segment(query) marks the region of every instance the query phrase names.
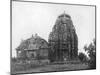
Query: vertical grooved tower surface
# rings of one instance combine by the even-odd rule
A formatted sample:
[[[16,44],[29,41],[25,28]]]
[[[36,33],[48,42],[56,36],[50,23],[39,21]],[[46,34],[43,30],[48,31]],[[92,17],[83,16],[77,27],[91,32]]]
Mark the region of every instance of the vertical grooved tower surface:
[[[62,61],[66,60],[75,59],[77,57],[78,53],[78,39],[77,35],[75,31],[75,28],[72,21],[70,16],[64,12],[64,13],[59,16],[58,17],[54,26],[52,30],[52,31],[49,36],[49,41],[48,39],[49,43],[49,48],[50,46],[49,55],[49,59],[52,61]]]

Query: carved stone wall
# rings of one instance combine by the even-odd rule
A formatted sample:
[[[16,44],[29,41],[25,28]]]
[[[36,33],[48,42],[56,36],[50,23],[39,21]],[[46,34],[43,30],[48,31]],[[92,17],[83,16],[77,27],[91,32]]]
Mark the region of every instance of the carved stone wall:
[[[52,30],[52,31],[49,36],[49,41],[48,39],[49,43],[49,49],[50,47],[49,53],[49,57],[51,61],[56,61],[54,60],[59,61],[63,61],[64,59],[68,59],[67,60],[76,58],[78,53],[78,38],[76,33],[75,28],[72,21],[70,16],[67,14],[64,13],[59,16],[58,17],[54,26]]]

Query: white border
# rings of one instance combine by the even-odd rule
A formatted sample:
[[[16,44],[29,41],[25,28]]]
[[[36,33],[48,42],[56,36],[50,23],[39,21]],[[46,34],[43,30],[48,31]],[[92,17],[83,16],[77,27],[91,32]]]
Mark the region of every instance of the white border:
[[[0,75],[7,75],[11,73],[9,73],[10,71],[10,0],[0,0],[0,36],[1,34],[0,39]],[[86,75],[84,74],[88,75],[86,74],[94,75],[98,75],[100,72],[100,58],[99,60],[100,54],[100,45],[99,47],[100,43],[99,39],[100,37],[100,32],[99,34],[100,30],[100,1],[98,0],[39,0],[38,1],[47,2],[51,2],[64,3],[79,4],[95,5],[97,6],[97,68],[96,70],[92,70],[76,71],[63,72],[47,73],[38,73],[42,75],[48,75],[46,74],[51,75],[58,75],[56,74],[61,75],[67,75],[65,74],[74,75],[72,74],[81,75]],[[34,1],[32,0],[29,1]],[[38,0],[35,0],[35,1],[37,1]],[[38,75],[37,73],[36,75]]]

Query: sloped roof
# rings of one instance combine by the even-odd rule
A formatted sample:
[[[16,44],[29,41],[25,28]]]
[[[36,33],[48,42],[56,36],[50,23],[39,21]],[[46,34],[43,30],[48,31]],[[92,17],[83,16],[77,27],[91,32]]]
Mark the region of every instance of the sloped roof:
[[[18,47],[17,46],[16,50],[36,50],[42,48],[48,48],[48,44],[47,41],[40,37],[40,36],[37,35],[33,36],[32,34],[32,37],[22,41]]]

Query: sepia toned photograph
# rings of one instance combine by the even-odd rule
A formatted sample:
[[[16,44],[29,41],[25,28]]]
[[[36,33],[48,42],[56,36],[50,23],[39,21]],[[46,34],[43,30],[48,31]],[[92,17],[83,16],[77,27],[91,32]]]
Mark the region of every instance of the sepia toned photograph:
[[[60,3],[40,2],[32,1],[16,0],[12,0],[11,3],[11,16],[10,14],[11,20],[11,74],[29,74],[40,73],[55,72],[72,71],[91,70],[96,69],[96,6],[94,5],[88,5],[74,4]]]

